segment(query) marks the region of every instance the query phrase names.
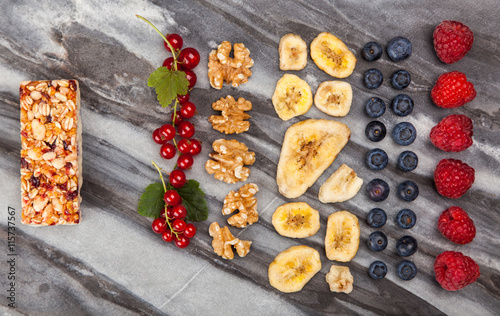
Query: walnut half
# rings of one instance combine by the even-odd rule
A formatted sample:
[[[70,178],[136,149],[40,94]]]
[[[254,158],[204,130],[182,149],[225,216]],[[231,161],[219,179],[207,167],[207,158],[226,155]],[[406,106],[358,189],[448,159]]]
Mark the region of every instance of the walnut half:
[[[249,68],[253,66],[254,60],[249,57],[250,51],[241,43],[234,44],[234,58],[229,57],[231,50],[231,42],[225,41],[218,46],[217,50],[213,50],[209,55],[208,74],[211,86],[216,89],[221,89],[225,80],[227,84],[232,84],[232,86],[236,87],[243,83],[247,82],[252,73]]]
[[[223,112],[219,115],[213,115],[209,117],[209,122],[211,122],[214,129],[227,134],[240,133],[248,131],[251,122],[245,121],[252,116],[244,112],[252,109],[252,103],[240,97],[237,101],[230,95],[225,98],[222,98],[212,104],[212,109]]]
[[[233,245],[237,252],[240,257],[245,257],[249,253],[252,242],[250,241],[245,241],[234,237],[229,230],[229,229],[226,225],[221,229],[217,222],[213,222],[209,228],[209,235],[213,237],[212,245],[216,253],[223,258],[232,260],[234,258],[234,254],[232,248]]]
[[[228,219],[228,223],[233,226],[240,228],[242,228],[257,222],[258,218],[259,218],[257,210],[257,200],[254,196],[259,190],[258,185],[249,182],[239,189],[238,192],[232,191],[228,194],[224,200],[224,205],[222,211],[222,215],[228,215],[238,210],[239,212]]]
[[[215,179],[229,183],[235,183],[241,181],[246,181],[251,171],[243,165],[252,165],[255,161],[255,152],[248,152],[248,148],[246,145],[235,140],[217,139],[212,145],[215,152],[214,152],[209,155],[212,159],[207,161],[205,167],[206,171],[210,174],[214,174]]]

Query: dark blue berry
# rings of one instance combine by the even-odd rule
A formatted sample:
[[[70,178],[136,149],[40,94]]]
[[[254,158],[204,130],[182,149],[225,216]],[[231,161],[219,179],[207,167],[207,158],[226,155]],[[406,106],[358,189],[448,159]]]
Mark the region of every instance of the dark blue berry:
[[[400,90],[404,89],[410,85],[411,81],[411,75],[405,70],[397,70],[392,74],[391,79],[391,83],[394,89]]]
[[[402,280],[409,280],[413,279],[416,275],[417,273],[417,268],[415,264],[411,261],[407,260],[403,260],[405,261],[400,262],[397,267],[398,275]]]
[[[408,95],[404,94],[399,94],[393,99],[391,104],[392,110],[395,115],[403,117],[408,115],[413,111],[414,103],[412,99]]]
[[[387,53],[390,59],[394,61],[401,61],[406,59],[411,56],[412,50],[412,45],[410,41],[406,38],[398,36],[390,40],[387,46]]]
[[[372,118],[376,118],[381,116],[385,113],[386,107],[385,102],[381,99],[377,97],[371,97],[365,104],[365,112],[368,116]]]
[[[398,212],[398,213],[396,217],[396,222],[398,226],[404,229],[409,229],[413,227],[416,223],[416,215],[412,210],[408,209],[403,209]]]
[[[417,167],[418,163],[418,158],[417,156],[414,152],[410,151],[404,151],[399,155],[398,160],[398,167],[401,171],[406,172],[414,170]]]
[[[368,123],[365,130],[365,134],[369,140],[373,141],[374,142],[378,142],[385,138],[386,134],[386,128],[384,124],[382,122],[378,121],[373,121],[369,123]]]
[[[374,208],[369,211],[369,212],[366,219],[367,223],[370,227],[376,228],[380,228],[381,227],[386,223],[387,217],[386,212],[382,209],[378,208]]]
[[[392,132],[392,136],[395,142],[401,145],[405,146],[409,145],[415,141],[417,134],[415,127],[410,123],[408,122],[402,122],[397,124],[394,128]]]
[[[386,248],[388,243],[386,235],[382,232],[380,231],[376,231],[372,233],[371,233],[368,238],[368,243],[367,243],[370,250],[377,251],[377,252],[382,251]]]
[[[376,42],[370,42],[366,44],[365,44],[362,50],[362,55],[365,60],[369,61],[373,61],[377,60],[381,57],[383,50],[381,46],[381,45]]]
[[[419,194],[419,190],[417,184],[414,182],[410,180],[406,180],[399,184],[398,189],[398,196],[405,201],[411,202],[417,198]]]
[[[368,194],[370,199],[376,202],[384,201],[388,196],[390,191],[389,186],[384,180],[378,179],[374,179],[368,183],[366,187],[367,191]]]
[[[366,163],[368,167],[372,170],[381,170],[383,169],[387,166],[388,162],[388,156],[385,151],[379,148],[376,148],[369,151],[366,156]]]
[[[381,261],[373,261],[369,267],[368,271],[370,276],[374,279],[382,279],[386,276],[387,272],[387,267],[385,263]]]
[[[375,89],[379,87],[382,84],[383,80],[383,76],[380,70],[373,68],[366,71],[365,70],[364,77],[364,84],[366,88],[371,89]]]
[[[397,241],[396,246],[396,250],[399,255],[405,257],[413,255],[416,251],[417,251],[418,247],[416,239],[411,236],[403,236]]]

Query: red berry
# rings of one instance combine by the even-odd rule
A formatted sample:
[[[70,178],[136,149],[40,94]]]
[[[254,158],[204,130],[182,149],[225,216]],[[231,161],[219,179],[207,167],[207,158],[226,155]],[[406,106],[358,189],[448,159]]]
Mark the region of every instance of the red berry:
[[[184,94],[186,95],[177,95],[177,99],[180,104],[183,104],[189,101],[190,96],[189,93]]]
[[[170,231],[169,229],[165,231],[162,235],[162,239],[167,242],[172,242],[174,238],[174,235],[171,230]]]
[[[182,48],[183,42],[183,40],[181,36],[177,34],[173,33],[174,34],[168,34],[166,37],[167,40],[173,48],[176,51]],[[167,51],[171,52],[171,50],[167,42],[164,42],[164,45]]]
[[[175,245],[180,248],[185,248],[189,245],[190,241],[190,239],[183,234],[181,233],[182,234],[177,234],[179,235],[175,238]]]
[[[166,211],[168,214],[168,207],[167,207],[161,211],[160,216],[163,220],[164,219],[166,218],[166,213],[165,215]]]
[[[163,137],[160,132],[160,128],[158,128],[154,130],[152,134],[153,140],[158,144],[162,144],[166,142],[167,140],[164,138]]]
[[[449,198],[458,198],[464,194],[472,185],[475,179],[475,172],[473,168],[459,160],[451,159],[443,159],[438,164],[434,172],[434,179],[437,191],[442,195]]]
[[[197,50],[193,48],[189,47],[184,49],[179,53],[179,60],[182,64],[184,69],[192,69],[196,67],[199,64],[200,60],[200,56]]]
[[[166,220],[160,217],[161,218],[156,218],[152,223],[152,229],[155,233],[160,234],[164,232],[168,226],[166,223]]]
[[[164,201],[168,204],[166,205],[173,206],[182,203],[182,199],[178,192],[174,190],[169,190],[165,192],[164,197]]]
[[[186,226],[186,222],[182,219],[175,219],[172,224],[172,228],[177,232],[183,232],[185,230]]]
[[[173,208],[169,206],[170,207],[167,207],[166,215],[169,219],[173,219]]]
[[[185,207],[183,205],[179,204],[177,205],[175,205],[172,209],[172,214],[173,218],[178,219],[184,219],[187,215],[187,211]]]
[[[175,169],[177,170],[173,170],[170,174],[169,179],[170,184],[175,188],[179,188],[183,187],[186,182],[186,177],[184,171],[183,171],[179,169]]]
[[[196,113],[196,106],[191,102],[186,102],[181,106],[180,113],[183,118],[186,119],[192,118]]]
[[[195,236],[197,228],[191,223],[190,223],[186,225],[186,228],[183,233],[186,237],[191,238]]]
[[[174,58],[173,57],[169,57],[165,59],[162,65],[164,67],[168,68],[170,70],[172,69],[174,61]]]
[[[178,149],[181,153],[186,154],[188,154],[190,151],[192,147],[192,145],[191,140],[186,139],[182,138],[184,139],[179,140],[177,144]]]
[[[471,119],[465,115],[460,115],[454,114],[448,116],[439,122],[436,126],[431,129],[430,136],[431,142],[438,148],[447,152],[459,152],[464,150],[471,146],[473,142],[472,138],[473,134],[473,123]]]
[[[172,112],[171,117],[172,122],[174,122],[171,124],[178,125],[184,120],[182,116],[180,115],[179,111],[177,111],[175,117],[175,122],[174,119],[174,112]]]
[[[161,135],[165,138],[166,141],[170,141],[171,140],[175,137],[176,131],[174,127],[170,124],[166,124],[162,126],[161,126],[159,130]]]
[[[201,144],[198,140],[194,139],[190,139],[191,144],[191,148],[189,152],[192,156],[198,155],[201,152],[202,148]]]
[[[434,48],[440,60],[447,64],[450,64],[458,61],[464,57],[471,48],[474,40],[473,32],[467,26],[460,22],[456,21],[442,21],[435,29],[433,35]]]
[[[172,159],[175,155],[176,153],[176,149],[174,145],[170,143],[164,143],[161,147],[160,152],[161,156],[166,159]]]
[[[189,84],[188,89],[191,89],[195,85],[197,81],[197,77],[195,73],[191,70],[182,70],[185,72],[187,80],[188,80]]]
[[[195,133],[195,129],[193,124],[187,121],[184,121],[179,124],[178,129],[179,134],[182,138],[186,138],[187,139],[192,137]]]
[[[437,282],[446,290],[451,291],[455,291],[461,289],[470,284],[475,282],[480,275],[479,267],[473,259],[458,252],[450,251],[446,251],[437,256],[434,265],[434,269]]]
[[[438,229],[443,235],[445,237],[451,241],[458,244],[467,244],[471,242],[474,238],[476,234],[476,229],[474,224],[472,220],[467,213],[461,207],[453,206],[443,211],[438,220]]]
[[[183,154],[178,157],[177,164],[179,169],[184,170],[189,169],[193,164],[193,159],[191,155],[189,154]]]
[[[445,73],[440,76],[439,77],[431,91],[431,98],[436,105],[443,108],[457,108],[473,100],[476,96],[476,91],[473,84],[467,81],[466,75],[457,71],[452,71],[454,72]]]

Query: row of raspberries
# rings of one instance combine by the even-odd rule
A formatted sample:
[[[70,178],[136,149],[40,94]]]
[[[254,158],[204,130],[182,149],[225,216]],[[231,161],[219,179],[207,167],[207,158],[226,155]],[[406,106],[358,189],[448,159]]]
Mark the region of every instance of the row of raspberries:
[[[449,291],[456,291],[476,281],[480,275],[479,266],[473,259],[459,252],[445,251],[436,258],[434,265],[436,279],[443,288]],[[474,39],[472,31],[463,23],[455,21],[444,21],[436,27],[433,35],[434,39],[434,47],[439,59],[445,63],[450,64],[462,59],[471,48]],[[438,148],[447,152],[460,152],[470,147],[473,142],[473,121],[465,115],[452,114],[441,120],[430,132],[430,140]],[[443,159],[438,164],[434,173],[434,179],[437,191],[442,195],[449,198],[459,198],[471,187],[475,179],[475,172],[473,168],[459,160],[453,159]],[[476,96],[476,92],[472,83],[468,82],[465,74],[457,71],[441,74],[431,92],[431,98],[436,105],[443,108],[457,108],[473,100]],[[442,212],[438,220],[438,229],[444,237],[455,243],[463,245],[472,242],[476,234],[476,227],[466,211],[457,206],[452,206]]]

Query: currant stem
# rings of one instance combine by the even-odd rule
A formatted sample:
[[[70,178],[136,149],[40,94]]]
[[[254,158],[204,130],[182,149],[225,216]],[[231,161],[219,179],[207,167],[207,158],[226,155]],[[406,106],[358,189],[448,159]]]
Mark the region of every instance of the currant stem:
[[[167,190],[167,188],[165,184],[163,176],[161,172],[161,170],[157,164],[153,161],[152,162],[152,163],[157,170],[158,172],[164,188],[165,193]]]
[[[151,22],[145,18],[139,15],[136,15],[137,18],[141,19],[147,23],[155,29],[160,35],[164,40],[167,44],[171,50],[171,51],[173,54],[174,62],[176,62],[176,57],[174,51],[175,53],[175,51],[170,43],[166,38]]]

